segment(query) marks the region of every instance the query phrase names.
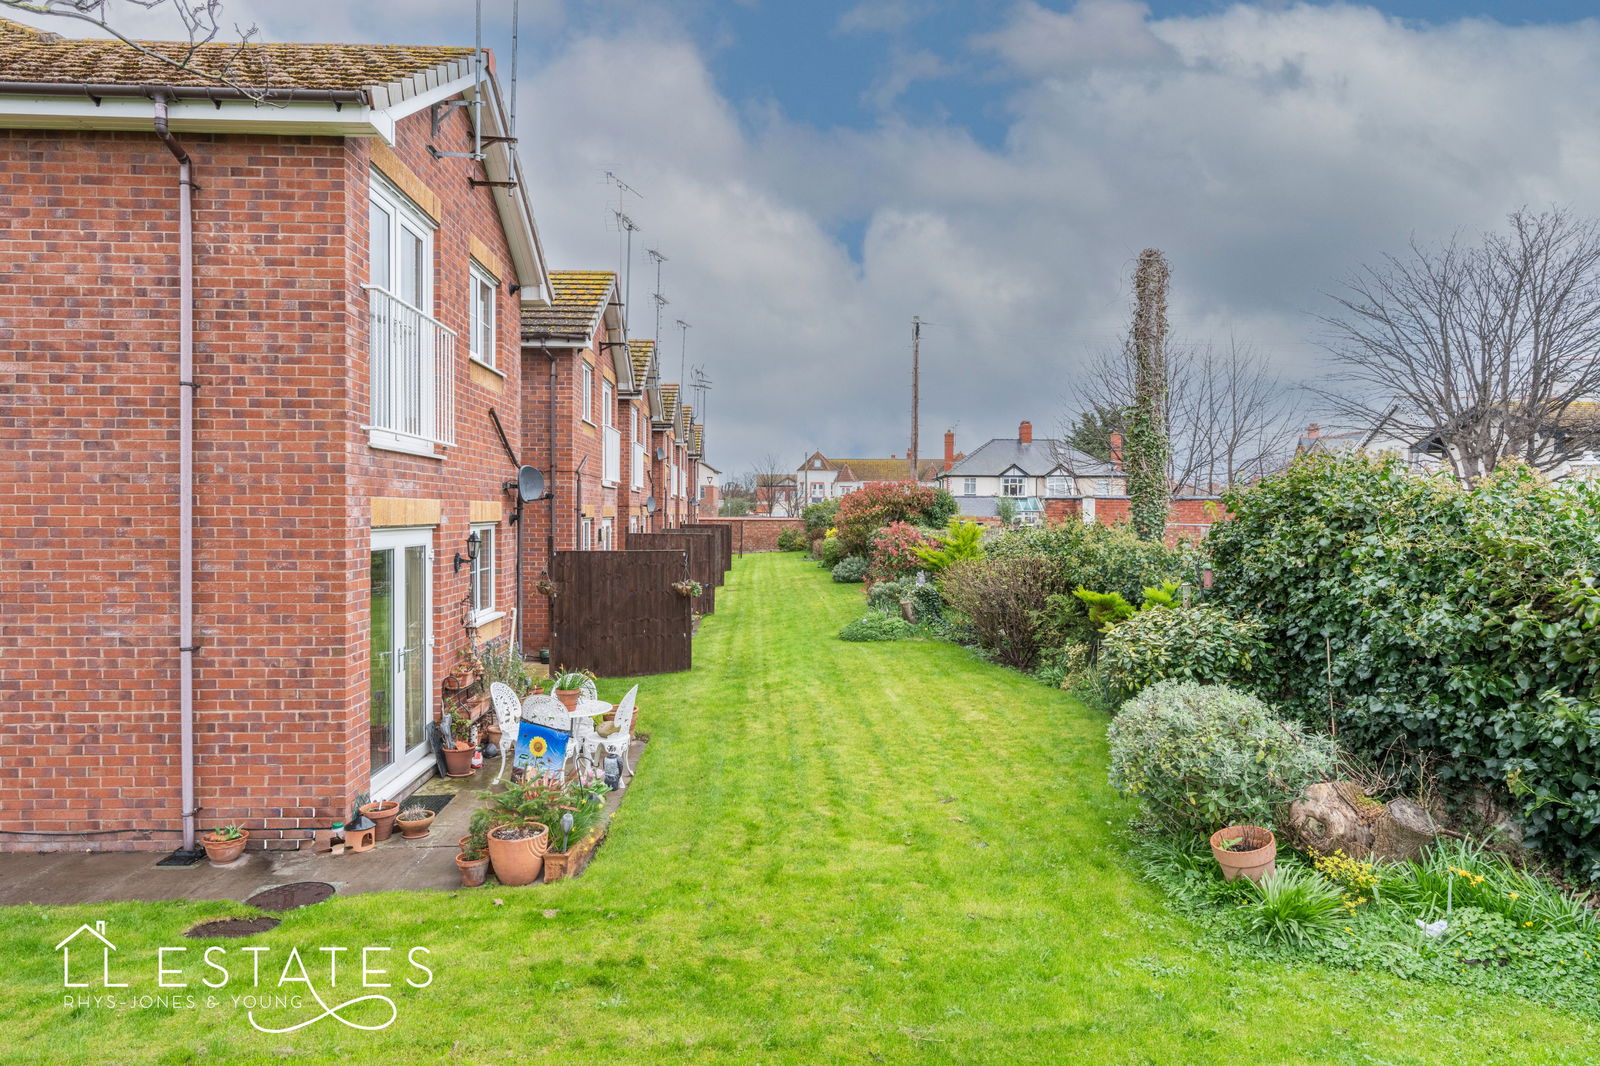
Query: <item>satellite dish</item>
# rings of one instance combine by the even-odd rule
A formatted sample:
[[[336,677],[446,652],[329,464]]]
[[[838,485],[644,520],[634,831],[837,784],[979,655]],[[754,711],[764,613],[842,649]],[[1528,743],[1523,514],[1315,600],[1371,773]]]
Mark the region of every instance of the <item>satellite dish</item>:
[[[657,502],[654,496],[649,496],[644,503],[645,509],[648,514],[654,514],[657,509]]]
[[[542,472],[531,466],[525,465],[519,468],[517,487],[520,500],[525,503],[535,501],[545,497],[545,481]]]
[[[657,461],[663,461],[666,457],[666,453],[663,447],[657,447],[654,454]]]

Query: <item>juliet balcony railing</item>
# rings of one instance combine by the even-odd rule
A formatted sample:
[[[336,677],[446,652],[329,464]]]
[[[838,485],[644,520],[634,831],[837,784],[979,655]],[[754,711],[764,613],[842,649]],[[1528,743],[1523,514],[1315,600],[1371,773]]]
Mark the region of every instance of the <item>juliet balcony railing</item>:
[[[371,431],[394,435],[402,444],[454,446],[455,368],[456,334],[426,313],[383,288],[368,285],[369,302],[371,383]]]

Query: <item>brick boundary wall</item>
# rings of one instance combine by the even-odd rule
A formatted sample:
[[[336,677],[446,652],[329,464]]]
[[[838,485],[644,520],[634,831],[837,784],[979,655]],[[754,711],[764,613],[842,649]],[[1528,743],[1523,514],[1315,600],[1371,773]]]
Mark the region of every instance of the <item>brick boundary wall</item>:
[[[798,518],[790,518],[755,516],[735,517],[709,517],[700,519],[701,523],[713,523],[729,525],[732,535],[732,547],[735,555],[777,551],[777,540],[782,531],[790,529],[804,531],[804,522]]]
[[[1211,525],[1228,517],[1219,497],[1180,497],[1172,499],[1165,535],[1166,542],[1170,547],[1182,542],[1194,543],[1204,539]],[[1094,520],[1103,525],[1125,524],[1131,521],[1131,499],[1124,496],[1095,498]],[[1044,518],[1047,526],[1057,526],[1068,520],[1077,520],[1083,514],[1083,500],[1079,498],[1052,498],[1044,501]]]

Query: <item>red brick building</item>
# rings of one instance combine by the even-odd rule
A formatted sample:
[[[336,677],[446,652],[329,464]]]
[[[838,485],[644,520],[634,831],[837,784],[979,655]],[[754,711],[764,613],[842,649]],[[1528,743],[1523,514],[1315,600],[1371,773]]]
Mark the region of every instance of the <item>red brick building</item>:
[[[471,48],[268,45],[248,47],[234,74],[248,94],[144,56],[118,42],[66,40],[0,20],[0,202],[6,255],[0,257],[0,335],[10,356],[2,411],[10,475],[2,484],[0,685],[9,696],[0,736],[0,850],[71,847],[172,849],[217,823],[242,822],[265,847],[291,847],[349,811],[358,794],[397,795],[432,768],[425,726],[440,711],[440,683],[470,640],[511,634],[516,619],[514,497],[505,487],[541,441],[526,421],[547,370],[521,350],[522,310],[550,303],[550,284],[492,69],[480,79]],[[613,366],[618,396],[633,379]],[[222,62],[209,45],[195,62]]]

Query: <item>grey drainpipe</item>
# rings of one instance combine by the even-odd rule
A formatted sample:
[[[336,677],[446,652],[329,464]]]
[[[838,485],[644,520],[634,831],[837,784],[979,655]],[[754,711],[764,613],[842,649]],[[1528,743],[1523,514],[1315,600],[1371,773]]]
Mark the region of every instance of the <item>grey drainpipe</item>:
[[[194,749],[194,657],[196,650],[193,621],[193,462],[194,406],[193,326],[194,316],[193,281],[192,160],[168,129],[168,96],[163,92],[154,93],[154,131],[179,164],[178,181],[180,225],[180,354],[178,383],[180,387],[180,454],[179,519],[180,565],[179,584],[180,636],[180,750],[182,851],[194,852],[196,843]]]

